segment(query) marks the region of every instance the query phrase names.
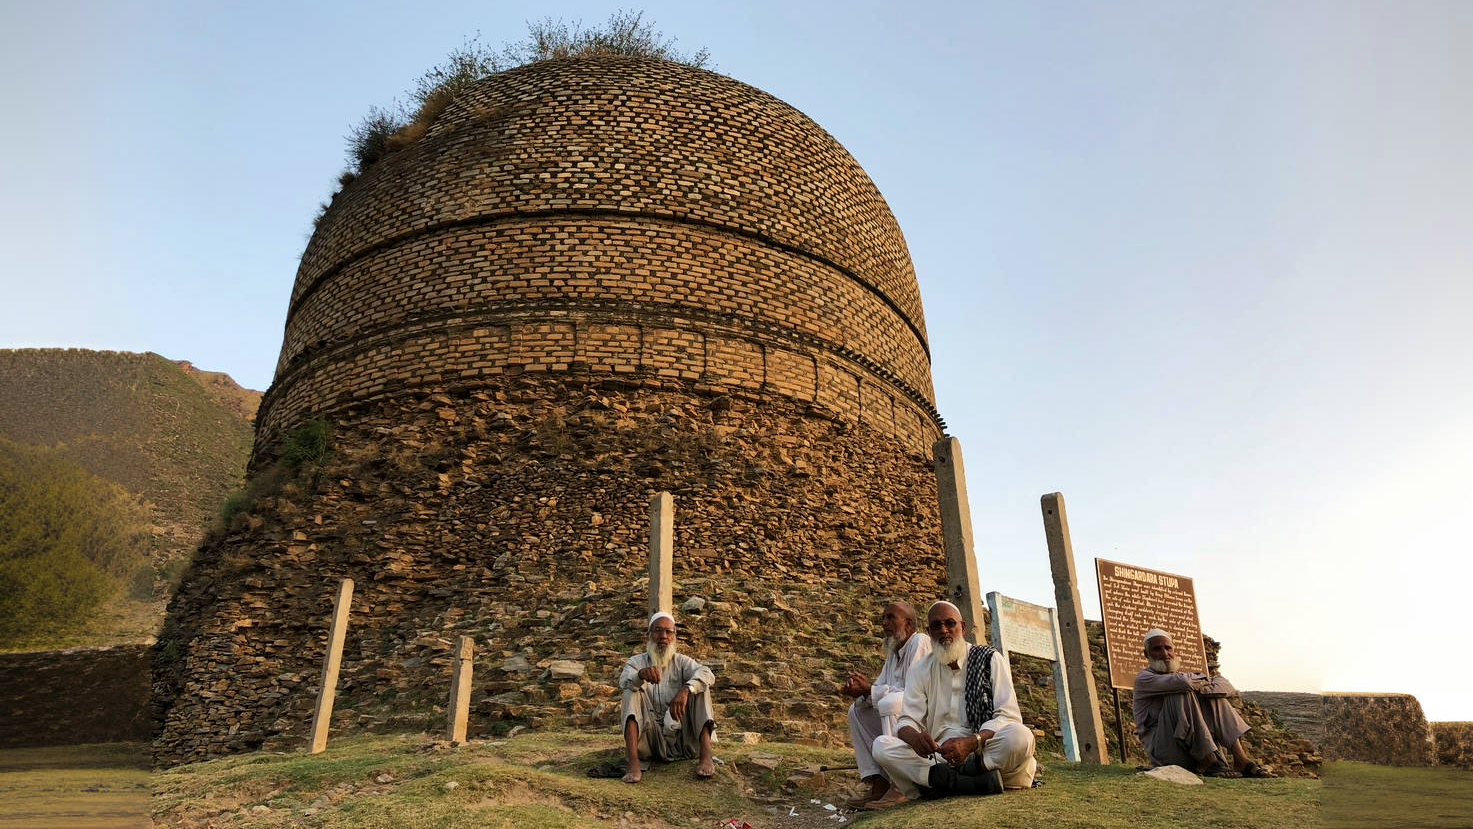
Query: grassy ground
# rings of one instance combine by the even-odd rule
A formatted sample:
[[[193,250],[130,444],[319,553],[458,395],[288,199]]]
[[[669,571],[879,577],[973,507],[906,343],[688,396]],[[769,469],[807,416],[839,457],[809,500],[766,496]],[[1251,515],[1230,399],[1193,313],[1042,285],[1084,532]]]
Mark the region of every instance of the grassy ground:
[[[953,829],[958,825],[1177,828],[1184,823],[1214,827],[1281,827],[1319,824],[1320,782],[1312,780],[1208,780],[1204,786],[1182,787],[1138,777],[1132,767],[1086,768],[1057,763],[1046,766],[1044,787],[993,798],[913,804],[879,814],[857,814],[841,807],[860,788],[854,771],[820,771],[820,766],[853,763],[847,751],[780,744],[718,745],[717,756],[725,761],[713,782],[695,782],[691,762],[654,767],[639,787],[585,776],[587,769],[621,754],[615,735],[541,733],[456,747],[418,737],[375,736],[338,740],[323,755],[254,754],[183,766],[154,775],[153,814],[157,825],[172,827],[473,827],[712,827],[734,817],[758,829],[850,826]]]
[[[1401,829],[1468,829],[1473,826],[1473,771],[1456,768],[1395,768],[1351,762],[1326,763],[1323,768],[1323,825],[1328,829],[1347,827],[1397,827]]]
[[[135,743],[0,750],[0,828],[35,829],[110,829],[148,826],[149,796],[148,748]]]

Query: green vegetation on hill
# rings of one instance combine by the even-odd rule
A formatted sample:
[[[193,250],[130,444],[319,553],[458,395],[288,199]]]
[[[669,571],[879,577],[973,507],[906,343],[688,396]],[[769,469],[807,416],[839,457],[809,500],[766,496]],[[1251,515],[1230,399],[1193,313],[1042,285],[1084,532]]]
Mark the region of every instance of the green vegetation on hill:
[[[0,438],[48,450],[55,461],[64,459],[144,500],[148,512],[144,522],[150,530],[149,571],[109,602],[83,631],[51,639],[28,639],[29,648],[142,640],[157,627],[170,577],[181,569],[207,528],[216,521],[222,501],[241,484],[254,432],[246,412],[253,412],[260,394],[239,387],[225,375],[200,371],[157,355],[66,349],[0,350]],[[75,595],[92,595],[77,582]],[[8,605],[0,605],[0,616],[9,612]],[[28,578],[44,578],[28,570]]]
[[[119,486],[91,474],[55,450],[30,447],[0,438],[0,609],[0,647],[11,647],[39,637],[68,632],[87,622],[106,599],[122,593],[148,563],[148,511]]]
[[[158,355],[66,349],[0,350],[0,436],[31,445],[53,447],[76,460],[86,469],[150,500],[165,518],[196,523],[213,515],[224,497],[238,485],[251,447],[252,427],[243,417],[220,404],[216,395],[174,363]]]

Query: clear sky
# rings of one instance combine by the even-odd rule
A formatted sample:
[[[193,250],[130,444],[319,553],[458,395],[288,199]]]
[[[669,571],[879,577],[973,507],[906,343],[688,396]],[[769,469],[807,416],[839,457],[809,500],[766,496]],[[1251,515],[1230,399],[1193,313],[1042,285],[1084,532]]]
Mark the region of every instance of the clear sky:
[[[964,446],[983,589],[1053,604],[1038,496],[1060,490],[1067,500],[1086,607],[1097,617],[1093,556],[1195,577],[1205,631],[1224,641],[1223,669],[1241,689],[1414,692],[1433,720],[1473,720],[1473,601],[1473,48],[1473,2],[1190,2],[752,3],[736,8],[685,0],[642,4],[648,18],[687,48],[709,47],[717,69],[789,101],[835,135],[873,176],[906,233],[926,304],[938,407]],[[0,2],[0,75],[8,114],[0,134],[0,346],[152,350],[266,389],[279,350],[289,290],[314,215],[345,165],[343,135],[374,105],[386,105],[470,34],[493,44],[522,37],[527,19],[604,20],[615,7],[578,2],[35,2]]]

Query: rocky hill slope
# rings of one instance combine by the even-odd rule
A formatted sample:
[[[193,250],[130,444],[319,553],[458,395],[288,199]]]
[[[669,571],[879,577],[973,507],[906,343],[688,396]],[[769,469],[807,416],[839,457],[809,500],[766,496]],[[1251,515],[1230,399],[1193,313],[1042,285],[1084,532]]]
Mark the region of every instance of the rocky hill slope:
[[[226,375],[199,371],[187,362],[176,363],[158,355],[69,349],[0,349],[0,437],[22,444],[47,448],[146,501],[151,517],[153,583],[120,598],[81,638],[32,643],[35,647],[144,641],[158,626],[169,586],[219,513],[222,502],[240,486],[252,441],[252,417],[261,393],[242,388]]]

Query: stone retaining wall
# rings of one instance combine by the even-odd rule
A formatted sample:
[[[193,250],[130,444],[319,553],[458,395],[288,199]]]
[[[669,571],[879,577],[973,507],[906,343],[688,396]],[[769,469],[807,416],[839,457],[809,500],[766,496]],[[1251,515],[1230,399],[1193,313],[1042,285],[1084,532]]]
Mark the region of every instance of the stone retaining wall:
[[[1324,697],[1323,732],[1323,753],[1326,760],[1349,760],[1393,766],[1427,766],[1436,764],[1436,748],[1431,729],[1416,698],[1406,694],[1326,693]]]
[[[1442,765],[1473,769],[1473,722],[1432,722],[1431,727],[1435,741],[1438,765]]]
[[[115,646],[0,655],[0,748],[7,748],[148,740],[151,736],[149,705],[151,649],[144,645]]]

